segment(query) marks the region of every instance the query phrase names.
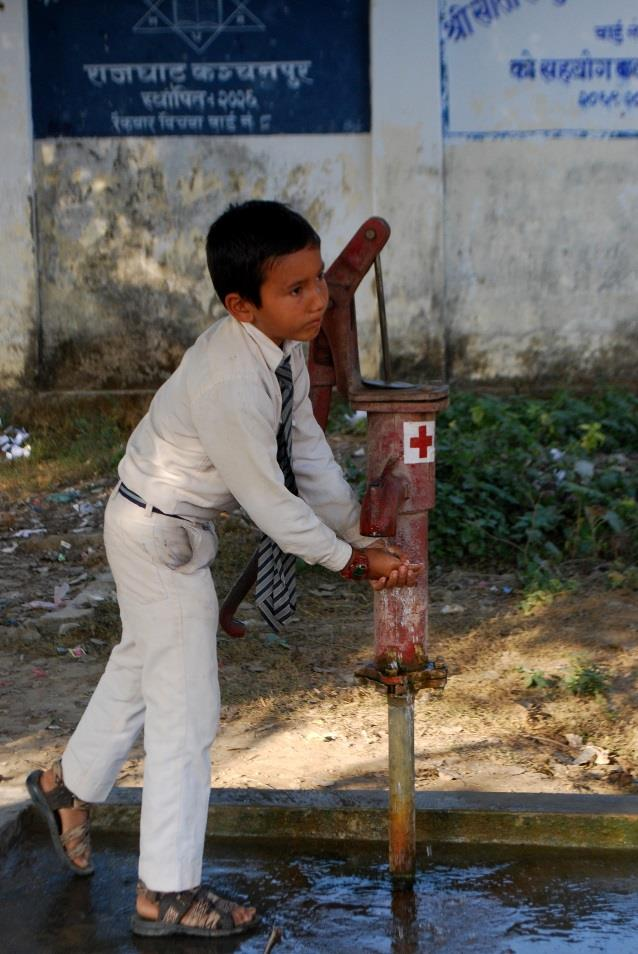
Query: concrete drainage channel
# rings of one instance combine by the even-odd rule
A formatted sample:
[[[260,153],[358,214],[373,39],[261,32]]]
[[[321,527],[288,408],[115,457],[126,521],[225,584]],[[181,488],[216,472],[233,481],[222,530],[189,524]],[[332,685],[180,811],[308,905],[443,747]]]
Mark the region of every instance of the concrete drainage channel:
[[[7,954],[82,954],[144,952],[191,954],[207,949],[262,954],[274,923],[284,930],[276,951],[310,954],[349,952],[356,946],[365,954],[473,951],[494,954],[573,951],[576,943],[585,951],[626,952],[638,930],[638,796],[551,795],[435,792],[416,795],[417,872],[414,890],[393,891],[387,867],[387,794],[369,791],[302,792],[250,790],[212,792],[204,875],[223,893],[251,899],[264,914],[263,924],[251,935],[210,945],[197,939],[159,940],[135,939],[127,929],[136,877],[136,835],[139,822],[140,790],[118,789],[107,803],[94,809],[96,875],[90,879],[74,879],[58,866],[39,823],[23,798],[23,790],[3,785],[0,818],[0,935]]]

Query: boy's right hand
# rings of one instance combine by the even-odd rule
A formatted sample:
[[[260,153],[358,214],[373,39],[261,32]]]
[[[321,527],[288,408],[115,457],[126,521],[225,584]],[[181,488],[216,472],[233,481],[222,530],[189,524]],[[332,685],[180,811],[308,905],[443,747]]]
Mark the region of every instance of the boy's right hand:
[[[414,586],[420,573],[423,569],[423,564],[411,563],[409,557],[397,547],[391,547],[384,549],[373,546],[366,548],[365,553],[369,563],[369,570],[368,579],[373,590],[378,591],[397,587]]]

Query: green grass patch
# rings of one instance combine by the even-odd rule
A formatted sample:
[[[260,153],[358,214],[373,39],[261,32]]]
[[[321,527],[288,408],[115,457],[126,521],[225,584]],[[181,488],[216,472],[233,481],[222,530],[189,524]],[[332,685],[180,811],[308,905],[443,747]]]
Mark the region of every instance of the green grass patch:
[[[30,433],[31,457],[12,461],[0,460],[0,491],[10,499],[18,499],[44,490],[110,475],[115,479],[117,464],[122,455],[130,432],[144,412],[149,399],[145,396],[124,396],[84,400],[73,398],[30,399],[16,406],[0,408],[0,418],[3,427],[10,424],[22,426]]]
[[[540,579],[538,573],[533,573],[526,583],[523,598],[520,605],[521,612],[525,616],[532,615],[538,608],[550,605],[559,595],[576,590],[579,586],[575,580],[564,580],[559,577],[549,576]]]

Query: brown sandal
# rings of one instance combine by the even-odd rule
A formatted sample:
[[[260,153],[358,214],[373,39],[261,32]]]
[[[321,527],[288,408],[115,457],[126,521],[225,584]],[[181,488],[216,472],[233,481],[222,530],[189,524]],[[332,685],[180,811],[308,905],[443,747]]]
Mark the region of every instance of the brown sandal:
[[[48,792],[43,791],[41,784],[42,770],[36,770],[29,775],[26,781],[27,788],[32,801],[46,822],[50,832],[55,850],[60,860],[77,876],[88,876],[94,874],[94,868],[90,861],[83,867],[75,863],[74,859],[90,854],[89,814],[90,805],[74,796],[66,787],[63,781],[61,761],[57,760],[52,767],[56,783],[54,788]],[[78,826],[63,832],[59,814],[61,808],[70,808],[81,809],[87,812],[87,819]]]
[[[260,923],[257,914],[249,921],[237,926],[232,919],[232,911],[241,906],[236,903],[218,896],[206,885],[180,892],[158,892],[149,890],[142,881],[138,881],[137,891],[150,901],[159,905],[159,916],[157,920],[144,919],[137,913],[133,915],[131,925],[133,933],[143,936],[154,936],[187,935],[213,938],[241,934],[251,930]],[[182,919],[189,911],[195,916],[196,923],[192,925],[183,924]]]

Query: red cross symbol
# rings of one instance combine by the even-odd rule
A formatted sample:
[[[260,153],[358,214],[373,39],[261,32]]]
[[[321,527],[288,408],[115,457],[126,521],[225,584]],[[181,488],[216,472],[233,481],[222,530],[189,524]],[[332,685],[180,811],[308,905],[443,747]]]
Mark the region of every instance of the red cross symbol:
[[[427,458],[429,449],[433,443],[433,438],[428,435],[426,425],[420,425],[418,432],[418,436],[410,438],[410,447],[418,450],[418,454],[419,458]]]

